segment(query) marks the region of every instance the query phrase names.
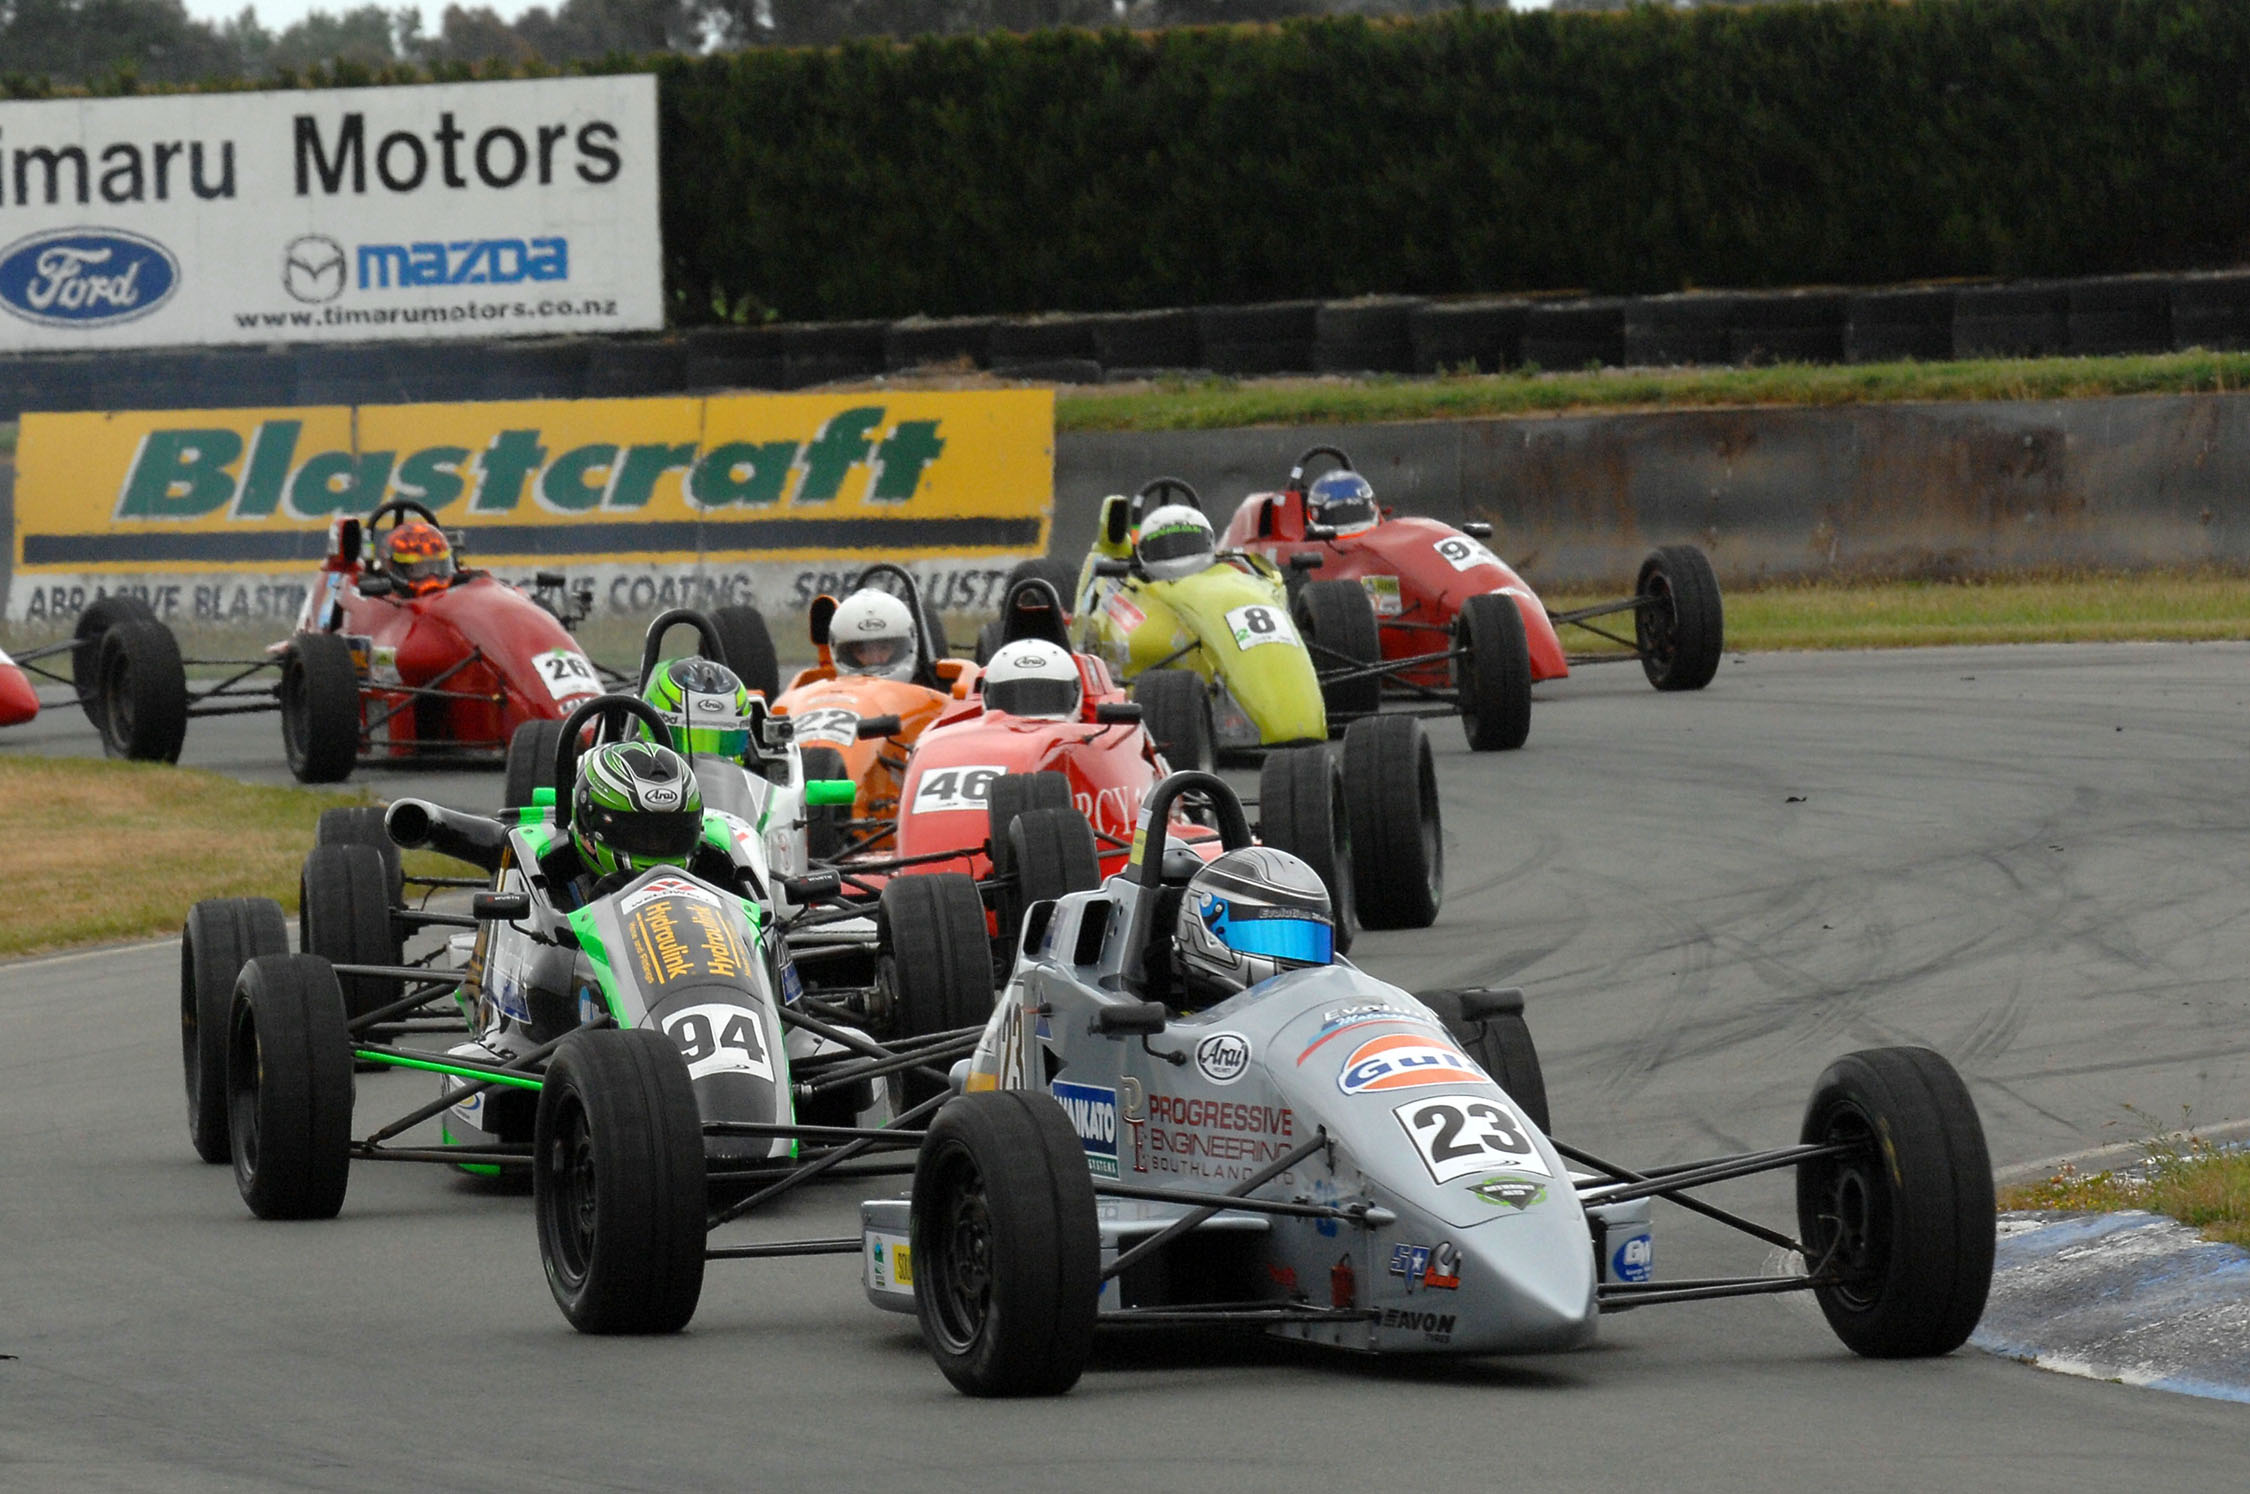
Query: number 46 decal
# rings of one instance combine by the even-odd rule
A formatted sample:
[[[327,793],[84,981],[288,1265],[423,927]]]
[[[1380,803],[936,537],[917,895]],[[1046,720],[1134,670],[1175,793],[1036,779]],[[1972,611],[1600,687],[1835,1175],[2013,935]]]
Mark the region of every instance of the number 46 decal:
[[[1531,1129],[1511,1105],[1497,1095],[1451,1093],[1417,1099],[1393,1108],[1395,1114],[1435,1182],[1444,1183],[1462,1176],[1499,1167],[1546,1176],[1554,1175],[1533,1143]]]

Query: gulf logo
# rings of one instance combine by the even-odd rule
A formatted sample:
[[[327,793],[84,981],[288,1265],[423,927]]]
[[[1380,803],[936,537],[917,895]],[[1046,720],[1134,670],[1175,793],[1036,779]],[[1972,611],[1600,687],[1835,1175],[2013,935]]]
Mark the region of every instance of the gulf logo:
[[[1491,1082],[1475,1063],[1452,1046],[1422,1034],[1402,1033],[1374,1037],[1353,1050],[1338,1077],[1339,1090],[1348,1095],[1395,1090],[1441,1084],[1479,1084]]]

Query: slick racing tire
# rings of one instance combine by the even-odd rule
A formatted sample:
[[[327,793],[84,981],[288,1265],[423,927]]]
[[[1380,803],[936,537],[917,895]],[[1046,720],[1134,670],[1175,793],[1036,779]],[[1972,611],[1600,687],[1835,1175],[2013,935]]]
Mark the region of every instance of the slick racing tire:
[[[1717,671],[1724,645],[1723,608],[1718,582],[1706,556],[1693,545],[1670,545],[1650,553],[1640,569],[1635,594],[1640,603],[1635,615],[1636,638],[1646,678],[1659,691],[1697,691],[1708,685]]]
[[[1313,659],[1314,670],[1324,677],[1334,671],[1375,664],[1382,658],[1378,621],[1366,592],[1357,582],[1313,580],[1303,585],[1290,608]],[[1381,706],[1382,675],[1369,674],[1341,680],[1322,679],[1321,688],[1324,704],[1332,728],[1346,718],[1375,714]]]
[[[1417,993],[1417,999],[1437,1013],[1449,1032],[1507,1094],[1541,1132],[1551,1134],[1550,1110],[1540,1059],[1523,1014],[1523,996],[1521,990],[1476,988]]]
[[[878,981],[891,995],[893,1036],[908,1038],[981,1025],[990,1017],[994,1003],[991,936],[982,900],[974,880],[961,872],[896,876],[883,889],[878,904]],[[908,1075],[908,1096],[917,1102],[939,1092],[931,1080]]]
[[[1352,819],[1343,772],[1326,746],[1307,746],[1270,751],[1261,764],[1259,795],[1259,836],[1262,843],[1303,859],[1319,877],[1330,896],[1335,950],[1346,953],[1362,924],[1356,879]]]
[[[155,612],[144,599],[124,593],[97,598],[80,613],[74,628],[71,654],[74,688],[79,705],[97,731],[104,730],[104,713],[98,686],[100,649],[104,638],[114,628],[126,622],[158,622]]]
[[[1444,898],[1444,862],[1442,826],[1432,750],[1419,719],[1404,715],[1378,715],[1351,722],[1342,739],[1343,796],[1350,809],[1349,841],[1357,915],[1367,929],[1426,928],[1435,922]]]
[[[338,782],[348,776],[356,761],[361,733],[362,705],[358,675],[347,642],[336,634],[302,633],[293,640],[283,660],[280,699],[285,751],[291,771],[301,783]]]
[[[237,980],[229,1028],[227,1083],[231,1155],[239,1193],[255,1215],[268,1220],[332,1218],[340,1211],[348,1184],[353,1093],[353,1060],[341,990],[327,962],[316,956],[281,954],[252,958]]]
[[[521,723],[510,737],[505,760],[503,810],[513,811],[532,806],[534,790],[542,787],[557,788],[553,776],[562,727],[560,720],[539,719]]]
[[[281,904],[264,898],[207,899],[192,906],[182,931],[180,993],[183,1062],[190,1138],[199,1157],[209,1164],[231,1160],[227,1086],[228,1025],[237,980],[244,966],[255,957],[288,954],[288,934]]]
[[[846,841],[848,822],[853,812],[853,805],[807,805],[804,809],[807,855],[814,861],[830,860],[840,853]],[[807,781],[844,779],[850,777],[841,751],[829,746],[806,746],[800,752],[803,775]]]
[[[1945,1059],[1927,1048],[1895,1047],[1851,1053],[1831,1064],[1817,1082],[1800,1131],[1803,1143],[1852,1143],[1857,1151],[1800,1163],[1797,1173],[1798,1224],[1810,1273],[1838,1278],[1813,1292],[1834,1333],[1853,1352],[1878,1359],[1944,1355],[1963,1343],[1982,1316],[1995,1254],[1995,1190],[1986,1143],[1977,1112],[1959,1075]]]
[[[1209,694],[1203,678],[1186,669],[1153,669],[1135,679],[1130,696],[1143,707],[1143,725],[1172,771],[1215,771],[1216,755]]]
[[[1459,710],[1470,748],[1477,751],[1514,750],[1522,746],[1528,735],[1531,711],[1531,668],[1523,619],[1512,597],[1495,592],[1470,596],[1455,619],[1453,645],[1460,653],[1451,663]]]
[[[762,614],[747,606],[735,604],[718,607],[712,614],[727,665],[749,690],[761,693],[769,702],[780,694],[780,672],[775,647]]]
[[[378,805],[346,807],[322,811],[316,825],[315,845],[352,844],[371,846],[383,857],[389,881],[389,900],[393,907],[403,906],[403,870],[402,851],[390,837],[385,826],[386,807]]]
[[[1038,808],[1016,816],[1007,832],[1012,883],[1003,886],[1000,898],[1000,960],[1003,971],[1013,968],[1029,908],[1039,903],[1101,886],[1102,874],[1097,845],[1089,822],[1074,808]]]
[[[705,1267],[707,1184],[701,1121],[685,1061],[671,1040],[652,1028],[574,1033],[557,1051],[544,1077],[536,1118],[533,1187],[540,1255],[554,1299],[574,1328],[589,1334],[663,1334],[684,1329],[698,1305]]]
[[[185,673],[176,642],[169,629],[157,621],[125,621],[109,629],[100,640],[96,669],[96,690],[105,752],[110,756],[149,762],[177,762],[188,722],[188,697]]]
[[[300,884],[300,947],[303,953],[317,955],[332,965],[402,965],[402,943],[391,917],[393,906],[389,871],[377,848],[362,844],[317,844],[303,861]],[[350,1018],[359,1018],[397,1000],[402,992],[397,983],[373,977],[336,977]]]
[[[1059,1395],[1076,1383],[1091,1353],[1100,1287],[1100,1247],[1095,1196],[1081,1145],[1061,1107],[1042,1092],[1013,1090],[965,1095],[940,1109],[920,1149],[914,1175],[910,1233],[916,1306],[926,1344],[942,1372],[961,1392],[984,1397]]]
[[[1005,878],[1013,870],[1007,830],[1017,816],[1035,809],[1069,809],[1074,807],[1067,775],[1056,770],[1024,774],[1005,774],[992,779],[987,796],[989,854],[994,878]]]

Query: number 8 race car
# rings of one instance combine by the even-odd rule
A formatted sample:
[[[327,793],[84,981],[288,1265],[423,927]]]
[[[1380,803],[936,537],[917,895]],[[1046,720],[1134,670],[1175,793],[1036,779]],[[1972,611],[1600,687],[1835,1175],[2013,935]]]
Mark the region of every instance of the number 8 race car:
[[[1147,801],[1146,834],[1126,875],[1030,910],[1012,976],[950,1099],[924,1132],[885,1128],[883,1142],[920,1141],[911,1197],[862,1204],[862,1278],[875,1305],[918,1315],[929,1352],[956,1387],[977,1395],[1060,1394],[1079,1380],[1098,1325],[1227,1325],[1366,1353],[1489,1354],[1569,1349],[1591,1341],[1600,1313],[1670,1302],[1809,1289],[1846,1347],[1879,1358],[1941,1355],[1963,1343],[1983,1311],[1995,1250],[1994,1194],[1982,1127],[1959,1077],[1939,1055],[1917,1047],[1870,1050],[1840,1058],[1817,1081],[1797,1144],[1634,1171],[1549,1138],[1544,1083],[1517,992],[1455,991],[1416,997],[1337,960],[1284,971],[1202,1011],[1184,1011],[1168,909],[1190,870],[1166,850],[1163,829],[1182,794],[1205,795],[1230,852],[1251,844],[1244,810],[1221,779],[1193,771],[1170,776]],[[1646,1201],[1665,1196],[1805,1260],[1801,1273],[1656,1281]],[[603,1093],[590,1145],[619,1168],[663,1169],[694,1154],[694,1111],[664,1112],[621,1085]],[[1784,1168],[1797,1173],[1797,1239],[1695,1197],[1705,1185]],[[804,1239],[709,1251],[712,1256],[831,1253],[842,1242]],[[667,1187],[699,1184],[685,1166],[666,1174]],[[573,1198],[600,1215],[608,1201],[581,1193]]]

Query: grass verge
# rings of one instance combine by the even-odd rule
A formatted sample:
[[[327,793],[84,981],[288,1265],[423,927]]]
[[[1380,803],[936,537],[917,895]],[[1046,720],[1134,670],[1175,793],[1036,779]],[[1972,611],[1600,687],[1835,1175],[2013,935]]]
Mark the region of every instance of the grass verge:
[[[1058,392],[1055,423],[1061,432],[1181,430],[1726,406],[1831,405],[1917,401],[2038,400],[2140,394],[2226,393],[2250,390],[2250,353],[2189,352],[2159,355],[1847,365],[1781,365],[1761,368],[1597,369],[1560,374],[1535,371],[1414,378],[1180,379],[1084,392]]]
[[[2209,1240],[2250,1247],[2250,1151],[2217,1145],[2184,1132],[2163,1132],[2141,1143],[2145,1160],[2128,1168],[2085,1175],[2067,1164],[2049,1179],[2002,1189],[1999,1202],[2002,1209],[2110,1212],[2137,1209],[2160,1213],[2199,1230]]]
[[[62,946],[177,932],[191,903],[205,897],[266,896],[296,909],[299,869],[321,810],[365,799],[301,789],[254,786],[203,771],[118,761],[10,756],[0,756],[0,871],[9,889],[0,902],[0,956],[21,955]]]

